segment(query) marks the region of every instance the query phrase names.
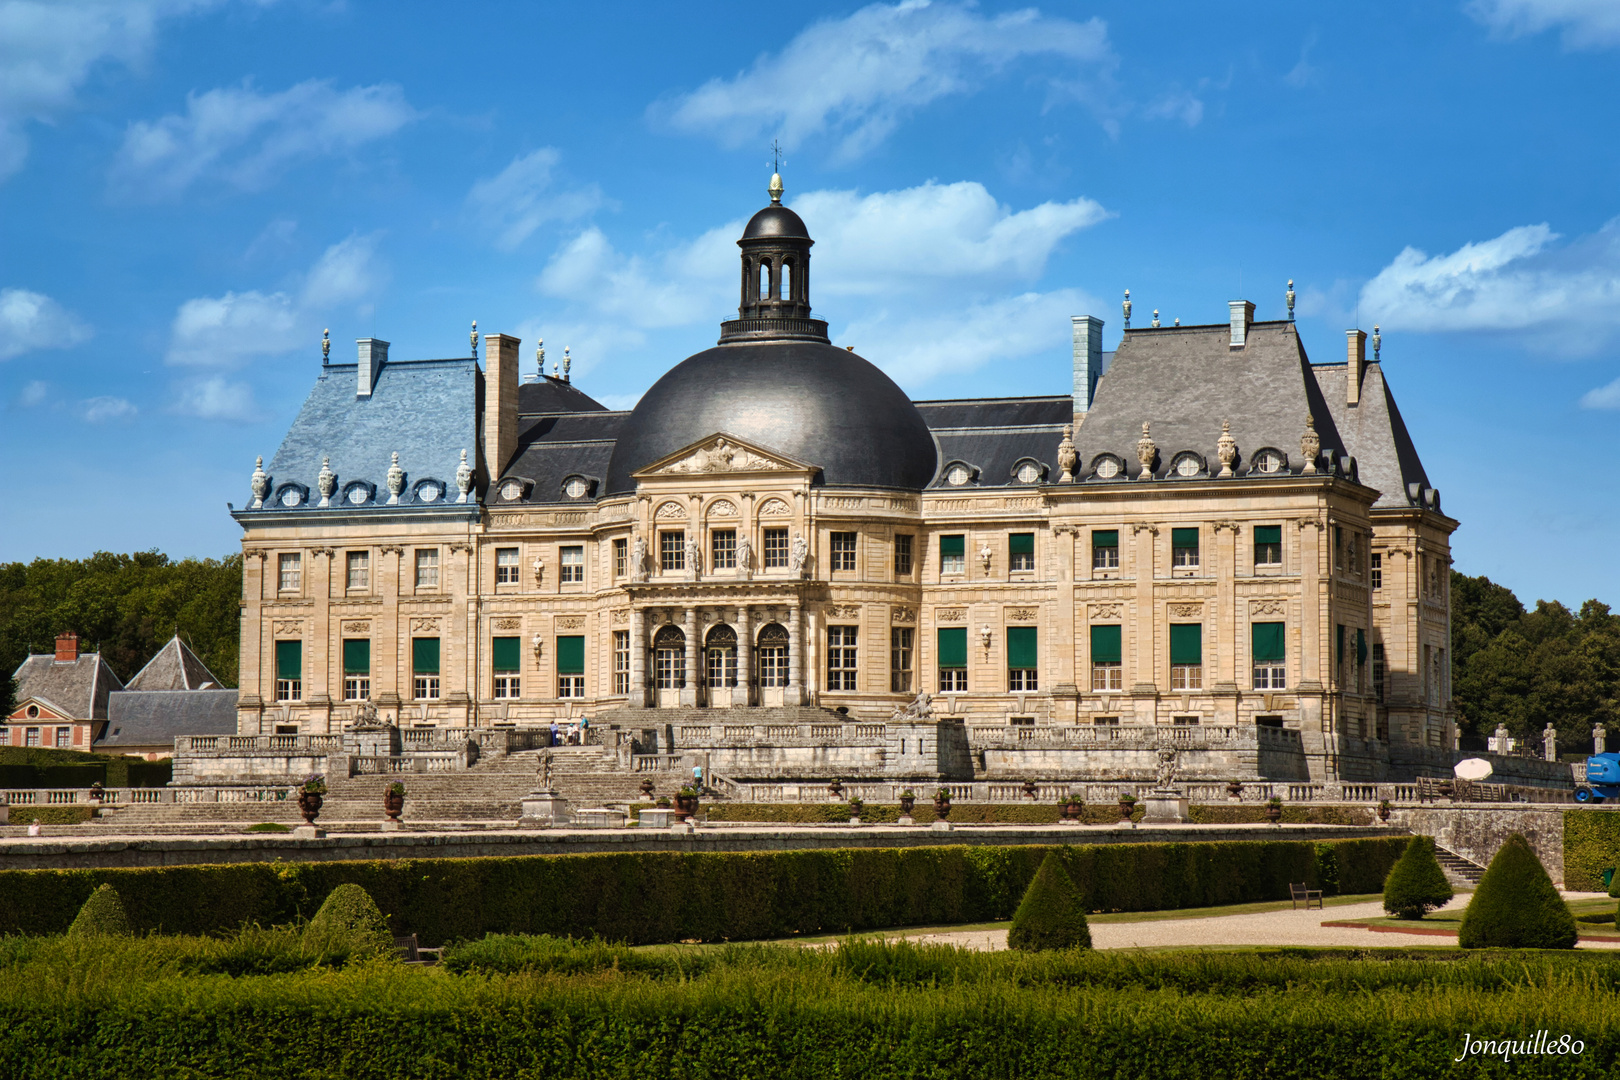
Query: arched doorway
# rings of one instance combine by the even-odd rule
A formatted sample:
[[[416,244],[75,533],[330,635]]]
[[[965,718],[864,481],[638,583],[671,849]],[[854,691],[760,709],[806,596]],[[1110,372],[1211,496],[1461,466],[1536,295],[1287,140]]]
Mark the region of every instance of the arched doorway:
[[[757,636],[757,662],[755,666],[760,690],[760,705],[781,707],[784,703],[785,690],[789,680],[789,639],[787,629],[778,623],[769,623],[762,627]]]
[[[738,639],[735,630],[730,625],[720,624],[709,631],[705,643],[705,668],[709,706],[714,707],[726,707],[744,703],[733,699],[738,683]]]
[[[661,708],[679,707],[681,690],[686,683],[685,656],[686,639],[681,629],[673,625],[665,625],[655,633],[653,644],[653,668],[656,705]]]

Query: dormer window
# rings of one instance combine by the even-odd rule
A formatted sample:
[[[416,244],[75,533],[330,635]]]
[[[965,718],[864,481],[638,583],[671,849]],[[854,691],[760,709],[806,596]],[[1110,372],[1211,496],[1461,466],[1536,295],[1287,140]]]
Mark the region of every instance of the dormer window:
[[[965,465],[959,463],[949,467],[945,478],[948,483],[954,486],[959,486],[967,484],[971,478],[971,473]]]

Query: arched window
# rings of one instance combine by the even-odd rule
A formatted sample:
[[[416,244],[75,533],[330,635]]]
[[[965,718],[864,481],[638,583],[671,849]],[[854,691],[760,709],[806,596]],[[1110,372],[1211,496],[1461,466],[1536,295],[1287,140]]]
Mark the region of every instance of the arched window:
[[[653,644],[655,685],[659,689],[675,689],[685,685],[685,635],[677,626],[666,625],[656,633]]]
[[[788,660],[788,633],[784,627],[776,623],[765,625],[758,634],[757,668],[760,687],[786,687],[789,681]]]
[[[707,681],[709,686],[723,688],[737,686],[737,636],[734,628],[720,623],[707,636],[705,649]]]
[[[761,262],[759,270],[759,288],[758,295],[761,300],[771,299],[770,280],[770,266],[768,262]]]
[[[792,262],[784,261],[781,271],[781,280],[780,297],[784,300],[792,300]]]

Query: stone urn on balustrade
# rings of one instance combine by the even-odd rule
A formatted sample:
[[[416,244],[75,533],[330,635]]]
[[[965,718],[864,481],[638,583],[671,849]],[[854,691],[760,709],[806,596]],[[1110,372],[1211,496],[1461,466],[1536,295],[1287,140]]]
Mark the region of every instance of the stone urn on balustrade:
[[[1061,803],[1061,818],[1063,822],[1068,823],[1078,824],[1083,810],[1083,802],[1077,794],[1070,792]]]
[[[827,791],[835,801],[840,801],[843,797],[843,786],[840,778],[836,778],[827,786]]]
[[[323,777],[313,774],[300,786],[297,797],[297,804],[306,824],[312,828],[323,805],[323,798],[328,790]]]
[[[1244,788],[1244,784],[1240,780],[1234,779],[1227,782],[1226,789],[1228,800],[1235,802],[1241,801],[1242,792]]]
[[[403,782],[395,781],[390,783],[384,791],[383,802],[385,813],[389,821],[398,822],[401,813],[402,813],[406,791]]]
[[[910,817],[913,811],[915,803],[915,796],[911,789],[906,789],[900,794],[899,799],[900,812],[902,816]]]
[[[951,793],[949,789],[941,787],[936,793],[934,799],[934,807],[937,818],[942,821],[947,820],[951,810]]]
[[[674,807],[681,821],[688,821],[697,813],[699,798],[696,788],[688,786],[680,789],[674,800]]]
[[[1118,810],[1121,823],[1126,823],[1130,822],[1136,807],[1137,800],[1134,795],[1127,793],[1122,793],[1118,800]]]

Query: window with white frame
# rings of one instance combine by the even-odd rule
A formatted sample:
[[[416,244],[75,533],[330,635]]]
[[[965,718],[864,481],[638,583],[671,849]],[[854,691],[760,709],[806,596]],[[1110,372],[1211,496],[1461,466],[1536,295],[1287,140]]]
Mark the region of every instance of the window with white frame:
[[[621,538],[613,540],[613,554],[614,578],[621,579],[628,575],[628,539]]]
[[[346,639],[342,642],[343,698],[347,701],[363,701],[370,698],[370,649],[371,643],[369,639]]]
[[[1035,626],[1011,626],[1006,629],[1006,650],[1008,670],[1008,688],[1010,692],[1034,692],[1038,690],[1038,632]]]
[[[301,553],[280,553],[279,559],[278,592],[301,592]]]
[[[1090,641],[1092,674],[1091,685],[1093,691],[1117,691],[1123,689],[1122,648],[1122,627],[1118,624],[1099,624],[1090,626]]]
[[[936,632],[936,652],[940,693],[963,692],[967,691],[967,631],[965,627],[939,627]]]
[[[1370,584],[1373,589],[1382,589],[1382,553],[1372,553],[1370,557]]]
[[[421,637],[412,639],[413,696],[418,701],[438,700],[440,696],[440,639],[436,637],[430,638]]]
[[[520,580],[520,553],[518,548],[514,547],[496,548],[496,584],[517,584]]]
[[[585,579],[584,552],[583,546],[564,546],[559,549],[560,567],[560,582],[565,583],[583,583]]]
[[[275,642],[274,648],[276,681],[275,690],[276,700],[286,702],[301,701],[302,640],[281,640]]]
[[[894,573],[897,578],[910,578],[913,571],[913,550],[914,536],[909,534],[897,534],[894,538]]]
[[[685,530],[667,530],[659,533],[660,549],[660,569],[664,572],[675,572],[684,571],[686,567],[685,556]]]
[[[40,733],[41,729],[36,727],[30,727],[25,729],[25,738],[24,745],[30,747],[39,747],[41,737]]]
[[[1188,624],[1172,624],[1169,629],[1170,661],[1170,688],[1174,691],[1202,690],[1202,647],[1203,627],[1201,623]]]
[[[69,727],[57,727],[56,734],[55,744],[57,748],[69,748],[71,745],[71,737],[72,729]]]
[[[1092,548],[1092,570],[1109,571],[1119,569],[1119,530],[1093,530],[1091,534]]]
[[[1281,566],[1283,560],[1282,556],[1281,525],[1261,525],[1254,528],[1253,550],[1255,567]]]
[[[832,571],[854,571],[856,567],[857,533],[853,532],[830,532],[831,566]]]
[[[1285,624],[1281,622],[1251,623],[1251,655],[1253,667],[1253,689],[1258,690],[1280,690],[1286,688],[1286,643]]]
[[[493,695],[496,699],[515,699],[521,697],[521,675],[522,659],[521,638],[516,636],[492,637],[491,644]]]
[[[711,532],[711,568],[716,570],[736,568],[736,529],[716,529]]]
[[[1034,533],[1011,533],[1009,537],[1009,570],[1014,573],[1031,571],[1035,570]]]
[[[962,575],[965,571],[965,534],[954,534],[940,536],[940,574],[945,575]]]
[[[763,568],[768,569],[783,569],[789,566],[789,553],[788,530],[784,528],[765,528],[763,532]]]
[[[913,629],[905,627],[892,627],[891,632],[891,692],[900,693],[908,693],[912,691],[913,664]]]
[[[618,695],[627,695],[630,691],[631,663],[630,632],[627,630],[613,631],[614,680],[614,693]]]
[[[1200,540],[1198,528],[1172,528],[1172,567],[1178,569],[1197,569],[1200,564]]]
[[[351,591],[365,591],[369,589],[369,551],[348,551],[346,557],[346,588]]]
[[[854,626],[829,626],[828,631],[828,690],[857,690],[857,654],[856,641],[858,628]]]
[[[437,548],[415,549],[415,584],[417,589],[436,589],[439,585],[439,552]]]

